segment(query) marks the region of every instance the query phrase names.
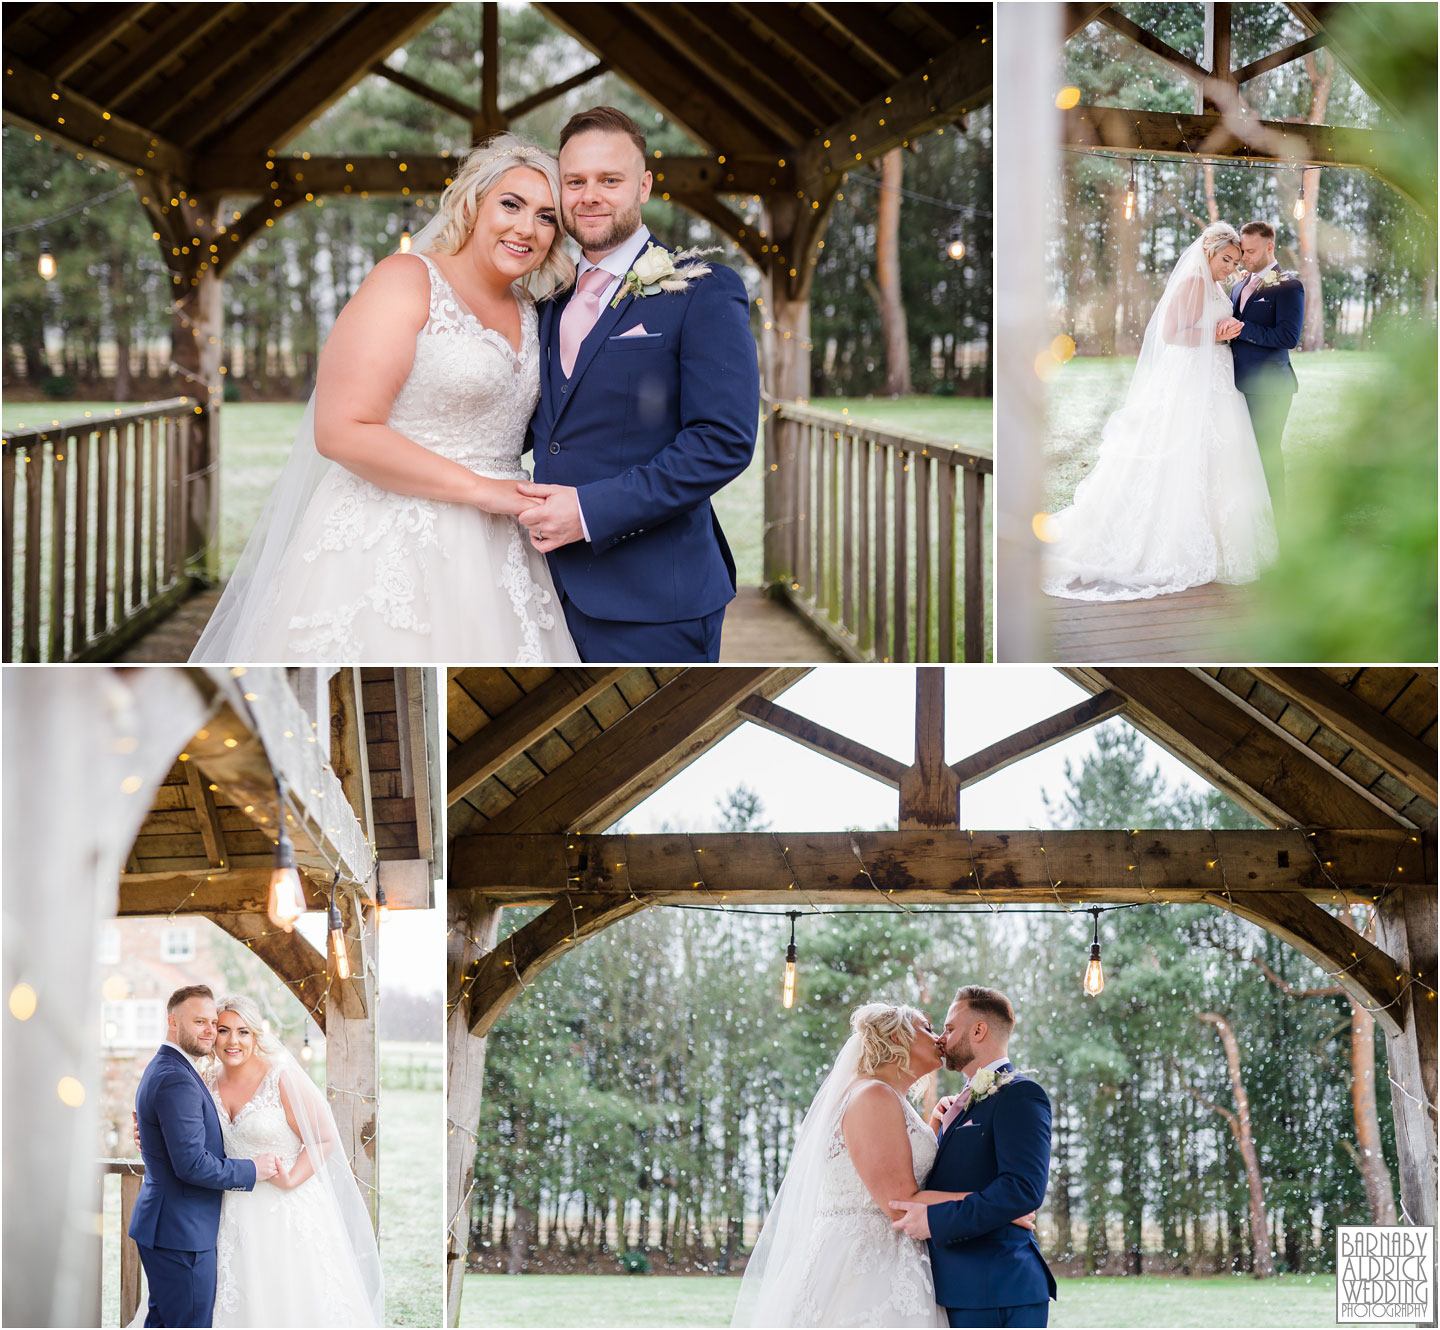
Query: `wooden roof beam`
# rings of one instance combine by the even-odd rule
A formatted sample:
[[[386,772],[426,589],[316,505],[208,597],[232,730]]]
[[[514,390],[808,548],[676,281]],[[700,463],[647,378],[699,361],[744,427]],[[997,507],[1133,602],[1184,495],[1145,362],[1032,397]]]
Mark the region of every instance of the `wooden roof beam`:
[[[818,197],[821,188],[837,184],[843,173],[924,133],[951,122],[988,101],[991,94],[992,46],[978,38],[960,42],[811,140],[799,153],[797,172],[801,185],[813,197]]]
[[[300,933],[277,931],[264,914],[217,911],[206,913],[212,921],[262,959],[281,980],[316,1022],[321,1031],[325,1031],[328,1001],[327,980],[328,957],[319,951]]]
[[[754,226],[748,225],[745,220],[724,204],[717,195],[710,193],[675,193],[662,185],[662,195],[668,195],[669,199],[710,223],[717,230],[736,244],[754,264],[762,268],[770,262],[770,256],[761,249],[765,243]]]
[[[1328,33],[1322,31],[1284,48],[1262,57],[1234,71],[1233,77],[1236,84],[1243,84],[1275,69],[1331,44],[1331,39]]]
[[[136,90],[152,79],[158,77],[163,66],[178,57],[243,8],[240,4],[183,4],[174,7],[128,57],[106,70],[102,77],[86,84],[85,93],[103,107],[123,106]]]
[[[1097,20],[1104,11],[1110,8],[1110,0],[1069,0],[1065,5],[1062,41],[1067,41]]]
[[[525,697],[496,716],[472,736],[448,752],[447,759],[447,806],[457,803],[526,749],[570,718],[631,671],[625,667],[606,669],[559,669]]]
[[[814,126],[804,110],[791,101],[788,90],[767,88],[746,59],[736,57],[692,16],[687,5],[627,4],[626,9],[637,26],[649,29],[658,45],[669,48],[716,80],[727,96],[763,125],[782,144],[797,145],[806,139]]]
[[[183,149],[146,128],[109,113],[91,101],[53,83],[48,77],[7,56],[3,89],[3,111],[6,122],[18,123],[54,142],[96,154],[110,162],[149,175],[169,173],[184,177],[192,160]]]
[[[897,790],[907,768],[904,763],[759,696],[744,698],[737,707],[739,714],[762,728],[790,739],[805,748]]]
[[[955,763],[953,767],[963,789],[1011,765],[1121,713],[1125,706],[1125,699],[1115,692],[1106,690],[1015,733]]]
[[[1197,84],[1202,83],[1210,76],[1210,72],[1122,14],[1112,5],[1100,10],[1095,16],[1099,21],[1161,59],[1169,66]]]
[[[569,92],[588,83],[610,69],[608,62],[602,59],[557,84],[542,89],[523,98],[502,110],[502,115],[508,123]]]
[[[117,38],[119,34],[156,6],[150,3],[124,3],[101,6],[83,21],[67,25],[64,36],[51,49],[40,54],[35,61],[36,69],[49,79],[62,83]]]
[[[650,835],[473,835],[456,838],[449,891],[474,891],[506,907],[549,904],[574,891],[663,904],[716,903],[805,907],[811,904],[879,904],[890,891],[906,904],[1035,904],[1166,903],[1287,892],[1328,904],[1370,903],[1387,888],[1434,892],[1437,878],[1434,839],[1404,830],[1234,831],[1190,830],[936,830],[866,832],[665,833]]]
[[[257,106],[223,131],[209,148],[221,153],[263,150],[281,146],[322,113],[365,76],[373,63],[404,44],[428,25],[446,5],[435,3],[365,6],[362,13],[322,47],[308,53]]]
[[[718,738],[741,724],[737,703],[755,691],[771,697],[807,672],[803,668],[739,667],[690,667],[670,679],[629,713],[524,792],[485,825],[491,833],[586,830],[607,826],[703,753]]]
[[[1330,677],[1317,669],[1255,666],[1250,671],[1259,679],[1332,731],[1406,787],[1433,805],[1440,801],[1440,790],[1437,786],[1437,750],[1408,733],[1387,716],[1369,706]]]
[[[228,858],[224,833],[213,796],[195,763],[186,761],[184,765],[191,806],[196,815],[202,839],[211,867],[224,868]]]
[[[1401,817],[1205,673],[1179,668],[1114,668],[1106,666],[1063,667],[1061,672],[1094,693],[1110,689],[1127,699],[1126,720],[1262,820],[1275,826],[1378,828],[1393,829],[1404,824]]]
[[[393,67],[382,60],[374,63],[368,72],[384,79],[472,125],[478,118],[478,108],[470,106],[457,98]]]
[[[218,83],[260,51],[257,61],[273,72],[283,53],[279,46],[286,33],[295,33],[296,12],[306,7],[279,3],[267,6],[260,18],[252,9],[245,37],[224,41],[214,41],[187,61],[180,75],[147,93],[141,118],[157,130],[165,132],[201,98],[208,104],[226,100],[237,75],[225,84]],[[335,5],[313,6],[314,12],[306,16],[306,26],[299,30],[301,38],[319,31],[322,35],[341,21]]]
[[[605,5],[574,3],[536,5],[550,20],[610,65],[613,71],[699,143],[719,152],[762,155],[788,145],[746,108],[733,101],[706,71],[645,32],[637,32],[630,16]]]
[[[871,17],[866,6],[807,3],[803,7],[807,13],[817,18],[841,41],[862,51],[865,59],[889,81],[899,80],[914,64],[917,56],[923,54],[919,43],[910,41],[882,18]]]
[[[767,3],[746,3],[731,6],[761,37],[780,49],[784,57],[796,70],[797,75],[829,86],[849,108],[882,92],[888,80],[882,70],[832,40],[824,29],[806,22],[797,11],[786,5]]]

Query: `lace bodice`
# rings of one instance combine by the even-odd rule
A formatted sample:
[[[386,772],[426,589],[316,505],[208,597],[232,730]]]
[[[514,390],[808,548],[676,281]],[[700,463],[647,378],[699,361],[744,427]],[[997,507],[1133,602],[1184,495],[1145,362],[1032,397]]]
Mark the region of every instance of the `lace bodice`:
[[[279,1067],[271,1067],[252,1097],[239,1110],[232,1121],[218,1091],[217,1084],[218,1069],[212,1066],[206,1069],[205,1078],[220,1119],[226,1155],[231,1158],[254,1158],[262,1153],[273,1153],[280,1157],[287,1170],[292,1167],[302,1148],[302,1142],[288,1124],[280,1091]]]
[[[430,275],[429,317],[416,339],[413,366],[392,406],[387,424],[408,438],[475,471],[511,476],[518,470],[526,429],[539,395],[538,317],[529,295],[516,293],[521,315],[520,351],[516,353],[500,331],[486,327],[462,304],[434,261],[421,253]]]
[[[854,1095],[866,1082],[860,1081],[847,1092],[841,1104],[828,1146],[820,1204],[821,1215],[857,1214],[868,1212],[888,1226],[889,1221],[869,1193],[854,1166],[841,1126],[844,1115]],[[934,1134],[908,1100],[898,1095],[903,1108],[916,1185],[923,1188],[936,1156],[938,1144]]]

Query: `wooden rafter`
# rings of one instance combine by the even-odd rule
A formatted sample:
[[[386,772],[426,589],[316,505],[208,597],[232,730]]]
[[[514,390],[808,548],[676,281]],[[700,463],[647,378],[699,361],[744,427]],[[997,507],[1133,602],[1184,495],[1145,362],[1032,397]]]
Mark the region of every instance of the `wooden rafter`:
[[[453,805],[550,731],[554,730],[630,672],[622,667],[607,669],[557,669],[551,677],[447,754],[447,804]]]
[[[1237,84],[1243,84],[1284,65],[1331,44],[1331,39],[1328,33],[1322,31],[1255,60],[1235,71],[1232,76]]]
[[[378,61],[371,67],[370,72],[384,78],[390,82],[470,124],[477,120],[477,109],[454,97],[382,61]]]
[[[86,93],[103,107],[123,105],[139,87],[159,76],[161,67],[196,45],[209,33],[240,11],[240,4],[178,5],[145,35],[144,41],[133,49],[129,56],[109,68],[102,77],[86,85]]]
[[[914,730],[915,760],[902,776],[899,787],[899,825],[902,830],[955,828],[959,825],[959,778],[944,758],[945,716],[944,668],[935,666],[921,666],[915,671],[915,697]]]
[[[757,80],[747,60],[736,56],[714,39],[690,13],[687,6],[641,3],[624,6],[637,26],[648,29],[657,46],[678,54],[697,68],[703,68],[735,104],[764,125],[780,144],[798,143],[804,139],[809,122],[805,112],[791,100],[787,92],[767,88]]]
[[[996,772],[1120,713],[1126,703],[1118,694],[1107,690],[1021,730],[955,763],[953,768],[963,789]]]
[[[374,842],[374,813],[359,666],[342,667],[331,680],[330,724],[331,728],[330,763],[350,807],[355,810],[366,839]]]
[[[806,671],[766,667],[693,668],[674,676],[636,708],[515,799],[485,825],[490,833],[591,829],[610,824],[742,721],[735,706],[752,692],[774,695]]]
[[[1111,6],[1109,0],[1069,0],[1064,6],[1063,40],[1068,40],[1097,20],[1102,13]]]
[[[112,42],[123,31],[157,6],[149,3],[119,3],[105,6],[93,21],[71,24],[53,47],[41,54],[35,63],[45,76],[58,82],[63,82]]]
[[[1262,820],[1273,826],[1395,828],[1403,820],[1311,751],[1300,746],[1210,678],[1189,671],[1095,666],[1061,668],[1061,672],[1094,693],[1110,689],[1127,699],[1125,719]]]
[[[778,48],[789,63],[804,71],[806,76],[827,86],[849,107],[880,94],[889,80],[884,73],[832,39],[825,29],[808,23],[790,6],[767,3],[748,3],[732,7],[769,43]]]
[[[276,974],[316,1022],[322,1032],[327,1028],[327,958],[297,932],[286,933],[275,929],[263,913],[218,910],[204,913],[219,927],[244,944]]]
[[[370,7],[319,49],[308,51],[264,100],[230,126],[208,148],[225,153],[261,150],[280,146],[327,109],[365,75],[375,60],[389,53],[427,26],[445,5],[433,3],[415,3],[402,6],[380,5]]]
[[[224,833],[209,784],[202,777],[198,768],[194,762],[185,762],[184,766],[191,805],[197,819],[203,843],[211,866],[217,868],[225,868],[228,858]]]
[[[897,80],[913,66],[918,44],[864,6],[811,3],[805,6],[808,13],[817,17],[842,40],[860,48],[868,62],[883,73],[888,80]]]
[[[770,261],[763,240],[755,227],[747,224],[745,220],[724,204],[716,194],[707,192],[676,193],[662,188],[662,195],[709,222],[721,233],[733,241],[757,267],[765,267]]]
[[[1252,674],[1337,734],[1406,787],[1433,805],[1440,801],[1436,770],[1436,749],[1415,738],[1382,713],[1376,711],[1320,670],[1284,667],[1252,667]]]
[[[607,71],[610,66],[603,58],[557,84],[546,87],[524,97],[504,109],[502,113],[508,123],[579,87],[583,86]]]
[[[1198,84],[1203,82],[1209,75],[1209,71],[1170,46],[1161,39],[1128,18],[1112,6],[1100,10],[1095,16],[1099,21],[1161,59],[1172,68]]]
[[[741,715],[765,729],[784,736],[810,750],[897,789],[906,769],[905,764],[762,697],[752,696],[744,699],[736,709]]]
[[[496,947],[475,962],[466,978],[464,989],[472,1035],[484,1038],[502,1013],[524,989],[526,983],[560,957],[605,928],[646,908],[645,902],[617,896],[577,894],[557,903],[497,943]]]
[[[544,14],[591,51],[608,59],[614,72],[647,98],[661,107],[671,121],[709,149],[759,155],[784,146],[784,140],[775,141],[772,131],[745,109],[731,103],[721,86],[702,69],[650,34],[639,32],[627,17],[603,5],[565,3],[538,5]]]
[[[662,905],[724,900],[734,905],[883,904],[882,893],[895,892],[906,904],[1171,902],[1260,893],[1295,893],[1328,905],[1372,901],[1383,889],[1435,890],[1435,842],[1415,832],[1392,830],[1255,831],[1167,830],[949,831],[731,833],[628,835],[547,834],[494,836],[484,833],[456,838],[448,887],[452,892],[475,891],[505,906],[548,904],[570,891],[638,898]]]

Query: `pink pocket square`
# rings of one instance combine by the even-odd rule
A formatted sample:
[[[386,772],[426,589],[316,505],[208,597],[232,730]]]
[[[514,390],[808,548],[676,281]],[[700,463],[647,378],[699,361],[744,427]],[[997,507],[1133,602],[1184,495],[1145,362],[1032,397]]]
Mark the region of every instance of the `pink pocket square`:
[[[645,336],[649,335],[642,322],[641,323],[616,336],[621,338],[626,337]]]

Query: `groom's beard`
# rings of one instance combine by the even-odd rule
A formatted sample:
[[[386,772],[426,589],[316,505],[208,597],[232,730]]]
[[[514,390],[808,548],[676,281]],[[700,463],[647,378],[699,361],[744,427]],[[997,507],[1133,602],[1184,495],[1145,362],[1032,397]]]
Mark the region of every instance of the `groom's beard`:
[[[197,1058],[209,1052],[210,1049],[202,1045],[199,1039],[188,1031],[179,1031],[177,1035],[176,1042],[184,1052],[193,1058]]]
[[[600,236],[592,238],[577,227],[574,210],[563,217],[567,228],[580,243],[583,249],[603,253],[614,249],[632,236],[640,227],[642,219],[640,204],[636,203],[631,207],[616,213],[607,228]]]

